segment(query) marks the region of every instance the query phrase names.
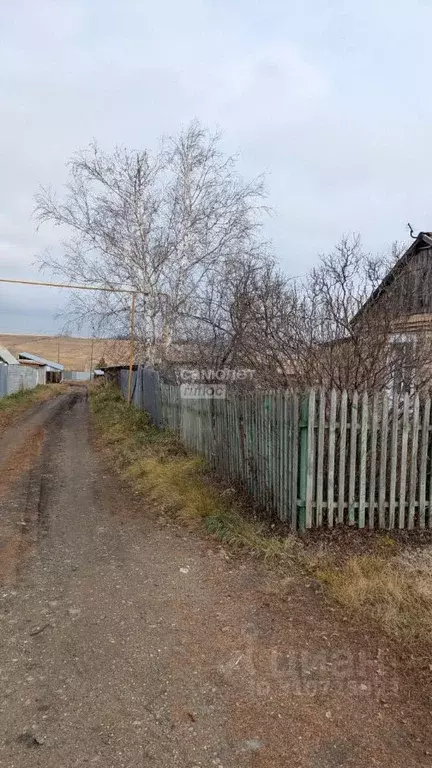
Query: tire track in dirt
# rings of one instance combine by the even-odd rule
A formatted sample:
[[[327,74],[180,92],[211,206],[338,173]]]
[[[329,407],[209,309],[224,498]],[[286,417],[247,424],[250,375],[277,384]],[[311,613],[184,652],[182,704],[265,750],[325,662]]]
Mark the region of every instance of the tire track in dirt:
[[[0,590],[0,765],[17,768],[72,768],[93,764],[109,768],[372,768],[431,768],[430,705],[392,662],[384,637],[350,627],[310,584],[293,573],[281,591],[278,574],[250,558],[233,558],[215,543],[173,524],[158,522],[150,501],[137,496],[93,448],[87,405],[83,399],[64,403],[62,412],[47,423],[45,441],[22,497],[24,513],[34,520],[39,541],[15,588]]]
[[[38,461],[45,438],[45,429],[41,427],[34,427],[29,431],[28,438],[25,442],[9,454],[6,461],[0,463],[0,495],[1,499],[0,530],[0,585],[15,583],[18,566],[25,554],[32,545],[30,530],[33,521],[31,513],[32,501],[31,496],[34,491],[34,484],[32,480],[35,465]],[[24,494],[27,499],[23,507],[23,498]]]
[[[55,422],[65,409],[70,410],[83,393],[75,390],[60,397],[54,401],[45,402],[27,412],[19,423],[3,433],[0,443],[0,586],[15,584],[24,561],[48,525],[43,500],[46,495],[46,486],[49,479],[44,472],[44,467],[47,463],[50,446],[48,441],[55,439]]]

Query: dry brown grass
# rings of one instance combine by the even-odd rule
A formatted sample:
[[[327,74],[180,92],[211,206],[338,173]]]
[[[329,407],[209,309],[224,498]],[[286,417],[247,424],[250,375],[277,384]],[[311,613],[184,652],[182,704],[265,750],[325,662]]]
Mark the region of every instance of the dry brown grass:
[[[104,386],[91,390],[91,403],[96,422],[104,437],[104,441],[120,464],[124,473],[134,484],[136,490],[146,495],[159,510],[188,525],[196,527],[203,526],[208,533],[238,549],[244,549],[269,559],[284,560],[291,557],[298,543],[292,536],[282,537],[272,535],[269,527],[253,519],[236,499],[226,494],[225,489],[212,482],[211,474],[202,459],[186,451],[177,438],[168,431],[161,431],[152,427],[144,413],[128,406],[115,388]]]
[[[62,364],[66,370],[89,370],[92,353],[92,341],[93,343],[93,366],[97,365],[102,356],[108,365],[126,364],[129,358],[129,344],[128,340],[102,339],[95,339],[79,337],[28,335],[0,334],[0,346],[7,347],[15,356],[20,352],[28,352]]]
[[[310,562],[311,569],[315,576],[326,585],[333,597],[349,611],[353,614],[371,619],[391,636],[404,641],[432,641],[432,572],[430,567],[418,568],[408,567],[403,554],[389,552],[387,555],[382,551],[377,553],[357,555],[349,558],[342,564],[338,564],[329,557],[318,558]]]
[[[390,636],[405,641],[432,641],[432,548],[416,556],[408,556],[403,544],[383,534],[369,537],[364,547],[370,551],[349,555],[349,539],[342,556],[324,548],[320,538],[305,548],[299,539],[290,535],[275,537],[269,527],[253,519],[235,495],[226,495],[213,479],[202,460],[186,451],[176,438],[168,432],[158,431],[150,425],[145,414],[129,407],[116,390],[110,387],[102,387],[93,391],[91,398],[96,421],[113,456],[134,484],[137,491],[146,495],[160,510],[189,525],[203,526],[205,530],[228,545],[260,555],[274,563],[288,564],[289,568],[305,571],[323,584],[334,599],[344,607],[344,612],[379,626]]]

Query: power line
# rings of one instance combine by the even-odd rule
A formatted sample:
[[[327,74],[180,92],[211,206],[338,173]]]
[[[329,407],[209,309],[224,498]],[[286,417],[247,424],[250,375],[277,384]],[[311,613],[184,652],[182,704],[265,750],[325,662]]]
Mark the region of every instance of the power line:
[[[147,295],[144,291],[139,291],[135,288],[114,287],[102,286],[91,286],[79,284],[56,283],[48,282],[14,279],[0,278],[1,283],[17,284],[47,287],[67,288],[72,289],[96,291],[114,292],[119,293],[117,292],[133,294],[138,292]]]
[[[93,286],[78,284],[57,283],[7,278],[0,278],[1,283],[35,286],[40,287],[48,287],[65,288],[77,290],[102,291],[104,292],[123,293],[131,294],[130,325],[130,352],[129,367],[128,390],[128,402],[131,403],[132,387],[132,374],[134,359],[134,327],[135,303],[137,292],[147,296],[149,293],[132,288],[100,286]]]

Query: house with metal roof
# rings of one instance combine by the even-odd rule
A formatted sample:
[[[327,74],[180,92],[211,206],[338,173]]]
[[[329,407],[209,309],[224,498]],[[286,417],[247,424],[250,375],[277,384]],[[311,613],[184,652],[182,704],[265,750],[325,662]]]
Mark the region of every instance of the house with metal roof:
[[[20,352],[18,355],[19,364],[38,369],[44,373],[40,373],[40,377],[44,379],[44,383],[58,383],[62,381],[62,376],[64,368],[62,364],[54,362],[33,354],[26,352]]]
[[[31,368],[25,364],[28,361],[21,361],[13,355],[5,347],[0,347],[0,398],[20,391],[26,389],[31,389],[41,384],[45,384],[47,380],[46,366],[35,365]]]
[[[11,354],[9,350],[3,347],[0,347],[0,363],[2,363],[8,365],[18,365],[19,361]]]

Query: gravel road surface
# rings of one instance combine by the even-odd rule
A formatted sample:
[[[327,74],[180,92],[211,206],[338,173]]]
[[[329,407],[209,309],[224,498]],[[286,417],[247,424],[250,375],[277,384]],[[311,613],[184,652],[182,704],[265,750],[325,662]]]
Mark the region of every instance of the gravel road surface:
[[[0,765],[9,768],[70,768],[74,766],[184,768],[332,768],[385,766],[393,768],[431,766],[430,699],[417,689],[383,639],[353,627],[302,577],[282,578],[259,563],[233,558],[217,544],[159,519],[158,512],[128,489],[94,447],[85,389],[77,389],[32,411],[0,440],[0,698],[1,720]]]

